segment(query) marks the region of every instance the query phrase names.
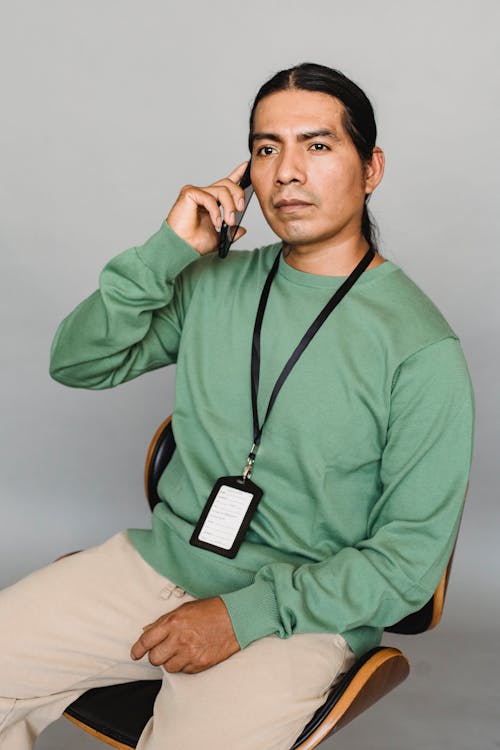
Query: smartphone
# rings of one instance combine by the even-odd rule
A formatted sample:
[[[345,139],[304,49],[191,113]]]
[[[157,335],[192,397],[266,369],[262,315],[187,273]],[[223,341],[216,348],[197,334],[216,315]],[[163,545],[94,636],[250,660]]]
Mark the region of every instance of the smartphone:
[[[250,160],[246,169],[239,183],[238,183],[244,190],[244,210],[235,212],[235,224],[230,227],[223,221],[219,235],[218,250],[218,254],[220,258],[226,258],[230,248],[234,241],[235,236],[252,195],[253,195],[253,187],[250,181]]]

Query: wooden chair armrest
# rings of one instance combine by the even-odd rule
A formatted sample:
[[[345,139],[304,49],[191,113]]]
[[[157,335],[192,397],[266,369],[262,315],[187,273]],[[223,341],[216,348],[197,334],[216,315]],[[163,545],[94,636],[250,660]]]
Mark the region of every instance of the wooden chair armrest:
[[[365,654],[349,671],[333,689],[328,700],[316,713],[290,750],[312,750],[329,735],[338,731],[388,693],[405,679],[409,673],[409,663],[402,652],[393,647],[379,647]]]
[[[68,712],[64,712],[64,717],[68,719],[75,725],[86,732],[87,734],[104,743],[119,750],[134,750],[135,746],[126,744],[112,738],[94,729],[87,724],[78,720]]]

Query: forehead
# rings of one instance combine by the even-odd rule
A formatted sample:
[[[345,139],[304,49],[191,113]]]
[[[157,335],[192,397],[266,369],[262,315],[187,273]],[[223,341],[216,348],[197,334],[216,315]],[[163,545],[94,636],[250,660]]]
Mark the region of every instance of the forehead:
[[[344,131],[342,118],[345,110],[344,105],[336,98],[325,93],[296,89],[290,89],[270,94],[260,101],[255,112],[253,128],[254,132],[293,133],[326,128],[333,129],[340,133]]]

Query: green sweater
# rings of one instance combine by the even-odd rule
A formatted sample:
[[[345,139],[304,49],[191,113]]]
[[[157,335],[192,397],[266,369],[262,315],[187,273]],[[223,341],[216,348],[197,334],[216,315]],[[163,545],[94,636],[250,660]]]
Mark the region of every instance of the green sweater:
[[[457,337],[429,299],[391,261],[365,272],[317,334],[285,382],[264,430],[252,477],[265,493],[237,556],[233,560],[189,545],[190,536],[217,477],[241,474],[253,437],[250,389],[250,359],[253,324],[262,287],[280,246],[230,253],[226,260],[200,255],[164,224],[143,246],[129,249],[114,258],[101,273],[100,289],[79,305],[59,327],[52,350],[51,375],[66,385],[96,389],[111,387],[166,364],[177,362],[173,426],[177,449],[158,486],[162,501],[154,510],[151,530],[129,530],[133,544],[148,563],[196,597],[223,596],[240,646],[272,633],[282,637],[305,632],[340,632],[358,655],[380,642],[383,628],[422,606],[431,597],[448,561],[458,528],[471,458],[473,403],[469,375]],[[262,328],[259,414],[262,419],[278,375],[303,333],[343,279],[307,274],[290,267],[282,257],[271,290]]]

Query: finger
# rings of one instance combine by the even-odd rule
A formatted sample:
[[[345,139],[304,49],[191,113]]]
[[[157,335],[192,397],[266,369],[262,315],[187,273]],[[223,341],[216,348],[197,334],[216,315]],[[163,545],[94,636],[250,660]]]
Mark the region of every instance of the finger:
[[[224,184],[221,182],[208,186],[205,190],[212,195],[213,195],[219,205],[222,210],[225,223],[231,226],[235,224],[235,213],[238,208],[241,196],[243,198],[243,190],[236,185],[226,180]]]
[[[209,191],[209,189],[201,189],[193,186],[189,186],[183,189],[184,197],[191,201],[197,208],[200,207],[204,208],[210,216],[213,224],[219,230],[222,223],[222,219],[220,209],[219,202],[214,191]]]
[[[247,233],[247,230],[241,226],[239,226],[232,241],[233,243],[240,239],[242,237]]]
[[[205,671],[220,662],[215,661],[209,662],[208,661],[204,663],[198,662],[193,662],[195,663],[190,662],[184,665],[182,671],[187,674],[197,674],[201,672]]]
[[[157,645],[149,651],[148,658],[151,664],[155,666],[161,666],[163,665],[173,658],[179,660],[183,657],[177,653],[177,648],[173,640],[168,638],[163,640]],[[186,656],[184,658],[184,662],[188,660]]]
[[[164,614],[159,617],[154,621],[145,625],[142,629],[144,631],[148,630],[155,626],[165,622],[167,618],[168,614],[168,612],[166,616],[166,614]]]
[[[230,190],[234,198],[237,210],[241,211],[244,207],[244,191],[242,187],[240,187],[239,183],[245,173],[248,162],[244,162],[231,172],[229,176],[215,182],[214,185],[224,185]]]
[[[141,635],[131,648],[130,656],[134,660],[140,659],[149,651],[160,643],[167,636],[168,630],[168,624],[164,616],[157,621],[145,627]]]
[[[248,161],[245,161],[237,167],[228,175],[228,179],[235,183],[237,183],[240,181],[244,174],[248,165]]]
[[[185,658],[183,659],[179,655],[175,655],[160,665],[169,673],[175,673],[187,671],[186,670],[187,663]]]
[[[147,652],[147,648],[144,647],[140,640],[137,640],[133,645],[130,652],[130,658],[135,661],[141,659]]]
[[[153,663],[151,656],[155,653],[155,665],[160,665],[164,660],[170,656],[171,646],[167,646],[168,635],[166,633],[164,628],[160,629],[151,628],[149,631],[145,631],[133,645],[130,654],[132,660],[137,660],[143,658],[149,651],[149,660]]]

